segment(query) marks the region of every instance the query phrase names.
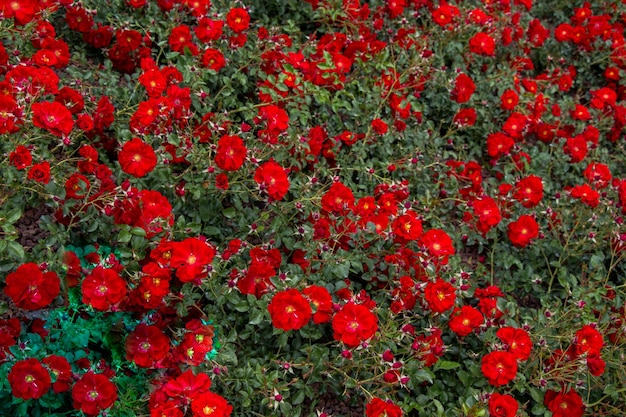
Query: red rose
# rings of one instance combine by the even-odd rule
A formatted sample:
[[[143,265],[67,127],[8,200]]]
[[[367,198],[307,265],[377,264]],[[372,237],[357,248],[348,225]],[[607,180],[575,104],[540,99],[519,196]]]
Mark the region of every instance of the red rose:
[[[519,406],[516,400],[511,395],[505,394],[494,393],[490,396],[488,405],[490,417],[515,417],[517,413]]]
[[[397,405],[389,401],[385,401],[379,398],[375,397],[366,405],[366,409],[365,411],[366,417],[402,417],[403,415],[402,409]]]
[[[441,279],[437,279],[435,282],[429,281],[424,291],[424,296],[431,310],[436,313],[443,313],[453,307],[456,299],[455,287],[449,283]]]
[[[21,110],[14,98],[9,95],[4,94],[0,94],[0,134],[10,133],[14,133],[18,131],[22,123]],[[2,51],[2,46],[0,43],[0,56]],[[0,67],[3,66],[1,63]]]
[[[528,118],[526,115],[519,113],[512,113],[503,124],[502,130],[512,138],[515,140],[521,140],[523,136],[523,132],[526,127],[528,123]]]
[[[392,223],[392,228],[396,241],[403,242],[414,241],[420,238],[423,230],[422,225],[422,221],[418,218],[416,213],[412,210],[408,210],[405,214],[395,218]]]
[[[563,146],[563,152],[570,157],[570,162],[574,163],[582,161],[587,156],[587,152],[589,149],[587,145],[587,139],[582,135],[577,135],[572,138],[568,138]]]
[[[570,189],[570,195],[574,198],[579,199],[585,204],[593,208],[597,207],[600,203],[600,196],[599,192],[590,187],[588,184],[583,184],[575,186]]]
[[[79,173],[74,173],[66,180],[65,185],[66,198],[71,199],[81,199],[85,197],[89,192],[90,188],[90,181],[83,175]]]
[[[118,303],[123,299],[127,292],[126,283],[118,274],[115,270],[98,266],[88,275],[84,279],[82,285],[82,302],[93,307],[94,309],[102,311],[108,310],[112,306]]]
[[[497,351],[486,354],[482,359],[481,369],[483,374],[490,384],[496,386],[501,386],[507,384],[514,379],[517,373],[517,361],[515,357],[512,353],[500,351]]]
[[[206,391],[194,397],[191,403],[191,408],[193,417],[229,417],[232,411],[232,407],[224,398],[219,395],[209,391]]]
[[[72,390],[73,407],[83,412],[88,415],[98,415],[102,411],[112,406],[117,399],[117,388],[107,377],[101,374],[95,374],[90,371],[84,375],[74,386]]]
[[[216,165],[221,169],[227,171],[237,171],[243,164],[247,154],[247,149],[243,141],[240,137],[226,135],[219,139],[215,159]]]
[[[489,56],[493,56],[495,51],[495,42],[493,38],[489,35],[483,32],[479,32],[470,39],[469,43],[470,51],[479,55]]]
[[[515,186],[513,197],[522,204],[525,208],[532,208],[539,204],[543,196],[543,186],[542,179],[535,175],[530,175],[518,181]]]
[[[254,179],[261,187],[261,189],[267,192],[271,199],[276,200],[281,200],[286,194],[289,188],[289,180],[284,168],[283,168],[272,159],[268,160],[270,161],[264,163],[257,168],[254,175]]]
[[[322,197],[321,201],[322,209],[327,212],[342,215],[347,213],[353,208],[355,200],[352,190],[350,188],[339,182],[334,182]]]
[[[604,372],[606,368],[606,363],[599,355],[595,354],[589,354],[587,357],[587,366],[591,375],[596,376],[601,376]]]
[[[226,17],[226,24],[232,31],[236,33],[240,33],[248,29],[250,21],[250,17],[248,13],[245,9],[241,8],[232,8],[228,13]]]
[[[206,356],[213,348],[213,339],[215,335],[214,328],[210,325],[204,325],[200,320],[194,319],[186,323],[185,327],[188,331],[184,336],[183,340],[177,347],[177,359],[182,361],[187,364],[194,366],[199,366],[202,362],[206,360]]]
[[[333,335],[334,339],[342,342],[349,347],[356,347],[362,342],[367,340],[373,336],[378,328],[378,319],[375,314],[371,312],[368,308],[363,305],[350,302],[342,307],[335,315],[332,320]]]
[[[281,329],[286,331],[291,330],[298,330],[308,323],[312,315],[312,310],[309,303],[297,289],[290,289],[289,290],[278,292],[274,295],[268,306],[268,310],[272,319],[272,323],[275,328]]]
[[[224,57],[221,51],[213,48],[207,48],[203,54],[202,59],[202,65],[206,68],[213,70],[217,72],[225,66],[226,62]]]
[[[52,385],[53,391],[56,393],[60,393],[68,391],[73,381],[71,366],[66,358],[58,355],[50,355],[42,360],[42,362],[55,377],[55,381]]]
[[[573,351],[577,357],[586,353],[589,355],[599,355],[604,343],[602,334],[594,328],[589,325],[585,325],[576,332],[573,344]]]
[[[463,103],[469,101],[476,88],[476,87],[473,81],[470,77],[463,73],[462,73],[457,76],[453,90],[451,91],[451,95],[452,99],[458,103]]]
[[[74,123],[71,112],[61,103],[55,101],[53,102],[38,102],[33,104],[32,107],[33,114],[32,119],[33,124],[37,127],[48,130],[52,134],[59,137],[69,135],[73,128]]]
[[[460,127],[472,126],[475,124],[477,115],[475,108],[465,108],[460,110],[453,118],[453,123]]]
[[[499,207],[493,198],[489,197],[485,197],[479,200],[475,200],[472,205],[474,214],[478,217],[478,221],[476,227],[481,233],[486,234],[489,230],[497,225],[502,219]]]
[[[522,248],[530,244],[531,240],[539,236],[539,231],[538,224],[530,215],[521,215],[517,221],[511,222],[508,226],[507,234],[512,243],[516,246]]]
[[[39,398],[48,392],[51,386],[51,378],[49,373],[41,364],[37,359],[31,358],[14,363],[8,375],[8,381],[11,387],[12,393],[14,397],[26,400]]]
[[[221,190],[228,190],[229,186],[229,182],[227,174],[221,173],[215,176],[215,187]]]
[[[431,229],[421,235],[419,240],[422,246],[426,248],[431,256],[436,257],[446,257],[449,255],[455,255],[455,249],[452,240],[448,234],[444,231],[439,229]]]
[[[222,36],[224,22],[220,20],[213,20],[206,17],[202,17],[198,22],[198,24],[195,29],[195,33],[198,39],[202,42],[207,43],[212,41],[217,40]]]
[[[139,178],[144,176],[153,170],[158,162],[153,148],[138,138],[134,138],[130,141],[125,143],[118,155],[118,159],[121,167],[124,172]]]
[[[330,294],[325,287],[317,285],[312,285],[305,288],[302,292],[305,297],[313,304],[315,311],[312,317],[315,324],[325,323],[331,320],[333,312],[332,299]]]
[[[208,391],[211,385],[211,380],[207,374],[200,372],[196,376],[190,368],[177,377],[171,379],[164,384],[163,388],[166,394],[172,397],[178,397],[194,399]]]
[[[259,298],[269,290],[273,286],[270,280],[272,276],[276,275],[276,270],[268,262],[258,261],[253,259],[249,267],[245,276],[237,281],[237,287],[241,292],[243,294],[251,294]]]
[[[553,413],[553,417],[580,417],[583,415],[585,408],[582,399],[579,394],[572,390],[559,392],[550,390],[546,392],[544,399],[544,405]]]
[[[139,367],[150,368],[155,367],[156,363],[165,357],[170,350],[170,340],[158,327],[153,325],[149,326],[144,323],[140,323],[128,336],[125,341],[126,359],[135,362]]]
[[[11,164],[19,170],[22,170],[32,165],[32,156],[29,149],[22,145],[18,145],[15,150],[9,154],[9,160]]]
[[[20,308],[28,310],[35,310],[43,308],[49,305],[58,295],[60,291],[60,280],[55,272],[47,272],[43,273],[35,263],[26,263],[17,268],[18,269],[6,277],[6,286],[4,289],[5,294],[10,297],[15,304]]]
[[[448,324],[450,329],[460,337],[464,337],[470,334],[484,322],[484,317],[478,310],[470,306],[464,306],[461,308],[455,308],[451,316],[451,318]]]
[[[208,272],[208,265],[212,262],[216,252],[214,248],[206,242],[196,238],[188,238],[180,242],[175,243],[170,260],[170,267],[177,268],[176,275],[182,282],[189,282],[206,277]]]
[[[430,335],[420,335],[416,337],[411,346],[414,351],[416,356],[422,361],[425,367],[433,366],[445,352],[444,342],[441,337],[441,330],[435,328]]]
[[[508,155],[515,144],[514,140],[506,134],[500,132],[496,132],[491,134],[487,136],[486,143],[488,155],[493,158],[498,158],[504,155]]]
[[[378,134],[382,135],[388,132],[388,125],[382,120],[378,118],[377,118],[373,120],[372,119],[371,125],[372,129]]]
[[[508,89],[502,94],[500,98],[501,102],[500,107],[501,109],[510,111],[514,110],[517,105],[519,101],[519,97],[517,92],[513,89]]]
[[[161,71],[157,68],[153,68],[145,71],[140,75],[138,80],[141,85],[144,86],[149,97],[154,98],[160,97],[167,87],[167,81],[165,77]]]
[[[441,6],[431,12],[432,19],[437,25],[450,28],[452,27],[451,23],[453,22],[454,18],[460,15],[459,9],[455,6],[449,5],[444,2]]]
[[[504,343],[507,345],[507,351],[515,356],[516,359],[523,361],[527,360],[530,356],[532,346],[532,342],[528,333],[524,330],[511,327],[502,327],[496,332],[496,336]]]
[[[585,170],[584,169],[583,176],[597,189],[602,189],[607,187],[612,178],[612,175],[608,166],[604,164],[592,162],[593,163],[589,163]]]

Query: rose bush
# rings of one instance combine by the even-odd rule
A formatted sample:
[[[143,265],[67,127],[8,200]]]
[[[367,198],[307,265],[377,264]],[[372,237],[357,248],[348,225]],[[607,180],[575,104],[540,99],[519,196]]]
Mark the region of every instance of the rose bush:
[[[277,1],[139,0],[0,0],[0,415],[215,416],[324,416],[341,414],[376,416],[552,416],[621,415],[625,409],[625,333],[626,179],[624,139],[626,123],[626,4],[623,0],[581,1],[294,0]]]

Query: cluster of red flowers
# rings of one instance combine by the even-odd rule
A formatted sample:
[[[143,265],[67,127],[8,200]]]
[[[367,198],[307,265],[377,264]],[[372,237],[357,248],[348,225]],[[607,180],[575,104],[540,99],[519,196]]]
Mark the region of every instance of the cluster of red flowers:
[[[8,51],[0,44],[0,135],[29,136],[34,131],[52,146],[9,140],[8,159],[13,173],[44,192],[59,184],[54,220],[71,230],[88,216],[104,215],[120,231],[119,244],[133,240],[131,255],[137,271],[126,270],[115,255],[104,258],[89,254],[86,268],[75,253],[64,254],[67,271],[63,281],[47,264],[23,263],[6,276],[4,293],[19,310],[39,310],[70,297],[60,291],[75,290],[85,311],[133,313],[140,317],[124,339],[124,358],[141,369],[168,369],[149,397],[152,416],[229,416],[233,408],[212,390],[209,375],[184,369],[202,365],[213,349],[215,328],[193,314],[175,319],[170,310],[180,288],[198,288],[214,280],[213,262],[233,262],[225,289],[270,300],[267,307],[273,328],[295,332],[311,324],[326,327],[346,359],[385,336],[379,330],[382,306],[366,290],[354,291],[352,269],[362,268],[372,291],[384,290],[392,319],[422,313],[438,325],[419,332],[411,323],[402,327],[402,336],[409,339],[411,358],[433,367],[448,350],[443,341],[490,335],[495,339],[481,359],[481,372],[490,385],[501,391],[518,378],[518,366],[531,358],[533,342],[527,330],[510,325],[498,300],[505,296],[497,286],[482,288],[466,274],[449,272],[459,242],[441,226],[425,200],[411,200],[416,184],[402,178],[408,167],[422,169],[419,149],[390,162],[376,159],[386,177],[382,178],[376,168],[347,175],[340,164],[378,141],[400,147],[412,139],[402,134],[445,106],[452,133],[473,135],[471,127],[485,124],[485,109],[494,109],[493,127],[475,141],[484,146],[466,160],[449,135],[454,158],[438,154],[436,165],[448,170],[434,178],[442,202],[460,209],[460,226],[478,233],[475,240],[486,246],[504,233],[517,254],[531,250],[558,221],[551,206],[564,190],[574,205],[611,208],[626,215],[626,184],[618,168],[599,162],[601,141],[618,142],[626,126],[624,75],[626,60],[623,16],[597,15],[590,3],[571,8],[569,22],[553,26],[531,15],[532,0],[488,1],[468,11],[446,2],[390,0],[377,8],[359,0],[343,0],[333,15],[333,25],[311,37],[305,48],[275,29],[253,28],[247,8],[234,6],[215,14],[210,0],[127,0],[125,5],[139,16],[157,9],[175,22],[155,39],[153,31],[98,23],[98,13],[71,1],[2,0],[0,17],[13,21],[16,33],[29,35],[27,51]],[[258,242],[257,223],[250,225],[251,240],[232,238],[221,252],[203,236],[174,237],[169,231],[185,198],[185,180],[207,190],[212,183],[199,178],[206,173],[222,196],[231,197],[229,180],[244,178],[255,186],[257,202],[236,199],[235,207],[296,207],[294,232],[313,241],[295,245]],[[12,351],[23,331],[19,319],[0,320],[0,362],[13,361],[7,378],[16,399],[39,399],[48,392],[70,392],[74,408],[92,416],[109,409],[118,398],[112,370],[105,367],[72,374],[72,363],[57,355],[17,360]],[[64,85],[58,77],[71,64],[70,48],[46,17],[61,13],[67,28],[117,70],[138,83],[127,108],[117,112],[109,96],[89,97],[90,87]],[[375,112],[352,124],[317,122],[300,135],[294,133],[308,120],[303,108],[337,109],[353,75],[368,61],[376,62],[368,81],[380,102]],[[568,349],[555,351],[542,365],[546,371],[583,367],[595,378],[604,374],[603,335],[591,324],[578,329]],[[244,99],[258,102],[236,110],[250,119],[236,124],[227,100],[207,104],[211,96],[197,86],[218,85],[236,52],[254,47],[260,63],[239,68],[235,75],[252,81]],[[284,271],[286,263],[308,277],[322,272],[328,257],[360,248],[384,253],[348,263],[347,286],[336,291],[301,280],[292,288]],[[602,76],[587,93],[576,66],[537,62],[534,51],[551,42],[569,48],[573,54],[600,53],[604,58]],[[447,56],[454,68],[435,67],[429,39],[404,23],[409,12],[438,34],[451,36],[462,28],[472,28],[460,47],[469,53],[460,61]],[[550,178],[528,173],[528,167],[539,162],[534,148],[548,145],[552,156],[569,161],[569,170],[582,174],[579,182],[555,191]],[[585,408],[581,396],[555,373],[543,404],[556,416],[581,416]],[[489,413],[498,417],[514,417],[520,407],[513,395],[495,392],[488,397]],[[407,385],[401,363],[388,348],[383,355],[385,383]],[[366,417],[401,417],[399,405],[374,396],[365,408]],[[488,72],[496,58],[507,58],[502,85],[487,85],[478,75]],[[380,65],[388,46],[415,57],[409,71],[402,70],[402,57],[393,66]],[[141,188],[166,171],[184,177],[172,190]],[[445,74],[443,92],[422,115],[420,97]],[[44,159],[59,143],[73,156],[66,165]],[[327,0],[306,0],[314,9],[335,7]],[[368,190],[359,176],[369,175],[380,183]],[[621,321],[615,322],[608,337],[619,341]],[[311,91],[320,92],[319,102],[302,104]],[[614,238],[616,253],[625,249],[621,235]],[[318,178],[318,166],[329,168],[329,178]],[[297,200],[300,190],[313,190],[313,197]],[[509,56],[508,47],[520,46],[522,56]],[[423,124],[425,132],[436,137],[432,123]],[[192,62],[184,71],[173,63]],[[148,253],[139,255],[141,237]],[[554,100],[555,92],[567,99]],[[611,313],[623,318],[622,309]]]

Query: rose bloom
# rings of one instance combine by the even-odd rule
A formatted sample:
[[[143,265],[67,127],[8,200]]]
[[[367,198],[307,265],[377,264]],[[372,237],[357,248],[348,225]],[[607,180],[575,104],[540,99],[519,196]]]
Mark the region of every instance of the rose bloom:
[[[501,132],[497,132],[491,134],[487,136],[486,142],[487,150],[488,154],[493,158],[498,158],[504,155],[508,155],[515,144],[513,139],[507,135]]]
[[[221,137],[218,143],[215,159],[215,164],[221,169],[227,171],[236,171],[242,166],[246,158],[247,150],[243,141],[239,136],[234,136],[226,135]]]
[[[203,54],[202,59],[202,65],[206,68],[213,70],[217,72],[225,66],[226,64],[225,58],[220,50],[212,48],[207,48]]]
[[[53,391],[56,393],[60,393],[68,391],[73,382],[71,366],[65,357],[57,355],[49,355],[41,361],[55,377],[55,381],[52,385]]]
[[[85,197],[89,192],[90,186],[90,181],[83,175],[79,173],[74,173],[66,180],[65,185],[66,199],[81,199]]]
[[[388,125],[382,120],[378,118],[377,118],[373,120],[372,119],[371,125],[372,129],[378,134],[382,135],[388,132]]]
[[[216,252],[214,248],[207,243],[197,238],[188,238],[180,242],[174,243],[174,245],[170,260],[170,266],[176,268],[176,276],[183,282],[190,282],[207,276],[207,267],[213,260]]]
[[[583,415],[585,408],[581,396],[573,390],[570,390],[566,392],[564,390],[560,392],[550,390],[546,392],[544,399],[544,405],[553,413],[551,417],[580,417]]]
[[[397,405],[391,402],[382,400],[382,399],[375,397],[366,405],[366,409],[365,411],[366,417],[402,417],[403,415],[402,409]]]
[[[232,8],[228,13],[226,17],[226,24],[232,31],[236,33],[240,33],[248,29],[250,21],[250,17],[248,13],[245,9],[241,8]]]
[[[271,199],[278,201],[284,197],[289,189],[289,180],[284,168],[282,167],[272,159],[264,163],[257,168],[254,175],[254,181],[266,190]]]
[[[504,343],[508,346],[508,352],[513,354],[518,360],[525,361],[530,357],[532,346],[532,342],[528,333],[524,330],[511,327],[502,327],[496,332],[496,336]]]
[[[573,344],[573,352],[578,356],[586,353],[590,355],[599,355],[604,343],[602,334],[591,326],[585,325],[576,332]]]
[[[530,215],[521,215],[518,220],[510,223],[507,230],[508,237],[515,246],[522,248],[530,244],[531,240],[539,236],[539,231],[538,224]]]
[[[543,196],[543,186],[542,179],[535,175],[530,175],[518,181],[515,186],[513,197],[522,204],[525,208],[532,208],[539,204]]]
[[[455,255],[455,249],[452,240],[448,234],[444,231],[439,229],[431,229],[421,235],[420,240],[421,245],[427,248],[430,255],[434,257],[446,257],[449,255]]]
[[[396,217],[392,223],[392,229],[396,239],[402,242],[415,240],[419,239],[422,234],[423,229],[422,226],[422,221],[418,218],[416,213],[412,210],[409,210],[403,215]]]
[[[505,394],[501,394],[496,392],[490,396],[488,405],[489,409],[489,413],[490,417],[515,417],[517,413],[519,406],[516,400],[511,395]]]
[[[126,359],[135,362],[138,366],[146,368],[154,367],[157,362],[164,358],[166,354],[170,351],[170,340],[158,327],[153,325],[149,326],[144,323],[140,323],[128,336],[125,341]]]
[[[37,127],[48,130],[52,134],[59,137],[69,135],[73,128],[74,123],[71,112],[61,103],[55,101],[53,102],[38,102],[33,104],[32,107],[33,114],[32,119],[33,124]]]
[[[193,398],[191,404],[191,408],[193,417],[230,417],[232,410],[232,406],[224,398],[219,395],[209,391],[201,393]]]
[[[17,270],[7,276],[5,281],[7,286],[4,289],[5,294],[20,308],[28,310],[37,310],[48,306],[58,295],[60,291],[60,280],[55,272],[47,272],[43,273],[35,263],[26,263],[17,268]]]
[[[515,357],[512,353],[500,351],[496,351],[487,354],[482,358],[481,371],[490,384],[494,386],[500,386],[505,385],[514,379],[517,373],[517,361]]]
[[[463,103],[469,101],[476,88],[474,82],[468,75],[462,73],[457,76],[455,81],[455,85],[451,93],[452,99],[458,103]]]
[[[461,308],[455,308],[452,314],[448,325],[452,331],[462,338],[470,334],[484,322],[484,317],[478,310],[470,306],[464,306]]]
[[[80,380],[76,382],[72,390],[73,407],[83,412],[88,415],[98,415],[102,411],[112,406],[117,399],[117,388],[107,377],[101,374],[96,374],[91,371],[84,375]]]
[[[51,386],[51,378],[49,373],[41,364],[37,359],[31,358],[14,363],[8,375],[8,381],[11,387],[11,392],[14,397],[26,400],[39,398],[48,392]]]
[[[82,285],[82,302],[93,307],[95,310],[105,311],[122,300],[127,292],[126,283],[118,274],[115,270],[98,266],[88,275],[84,279]]]
[[[272,319],[272,323],[275,328],[281,329],[286,331],[291,330],[298,330],[308,323],[312,315],[312,310],[309,303],[297,289],[290,289],[289,290],[278,292],[274,295],[268,306],[268,310]]]
[[[322,197],[321,201],[322,209],[327,212],[341,215],[345,214],[354,207],[355,198],[351,189],[340,182],[334,182]]]
[[[378,328],[378,317],[363,305],[350,302],[342,307],[335,315],[332,320],[333,335],[334,339],[342,342],[349,347],[356,347],[362,342],[367,340],[373,336]]]
[[[50,180],[50,166],[49,162],[45,161],[34,165],[28,170],[27,178],[44,184],[48,184]]]
[[[493,56],[495,51],[495,42],[493,38],[488,34],[483,32],[479,32],[470,39],[469,44],[471,52],[480,55],[489,56]]]
[[[22,170],[32,165],[32,156],[29,149],[22,145],[20,145],[15,148],[15,150],[9,154],[9,160],[11,164],[19,170]]]
[[[305,298],[306,298],[313,304],[315,311],[312,316],[314,324],[321,324],[330,321],[333,313],[332,298],[329,292],[325,287],[317,285],[312,285],[305,288],[302,292]]]
[[[449,283],[441,279],[437,279],[435,282],[429,281],[424,291],[424,296],[431,310],[436,313],[442,313],[453,307],[456,299],[455,287]]]
[[[578,199],[585,204],[592,208],[597,207],[600,203],[600,196],[599,192],[590,187],[588,184],[583,184],[572,187],[569,192],[572,197]]]
[[[138,138],[133,138],[132,140],[124,144],[118,155],[118,159],[121,167],[124,172],[138,178],[144,176],[153,170],[157,163],[157,158],[153,148]]]

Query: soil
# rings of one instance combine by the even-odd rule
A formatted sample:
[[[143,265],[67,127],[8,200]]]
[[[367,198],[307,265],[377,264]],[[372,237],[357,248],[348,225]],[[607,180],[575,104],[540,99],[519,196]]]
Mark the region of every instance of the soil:
[[[31,250],[38,242],[47,238],[49,234],[49,232],[41,228],[39,223],[42,216],[51,214],[51,209],[44,205],[36,207],[30,207],[23,213],[21,218],[14,224],[18,232],[18,242],[27,251]]]
[[[342,396],[328,392],[319,395],[315,402],[315,410],[333,417],[362,417],[365,411],[363,401],[356,401],[348,395]],[[308,400],[309,406],[314,401]]]

